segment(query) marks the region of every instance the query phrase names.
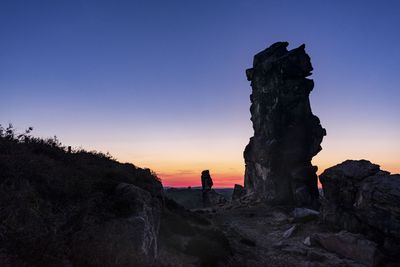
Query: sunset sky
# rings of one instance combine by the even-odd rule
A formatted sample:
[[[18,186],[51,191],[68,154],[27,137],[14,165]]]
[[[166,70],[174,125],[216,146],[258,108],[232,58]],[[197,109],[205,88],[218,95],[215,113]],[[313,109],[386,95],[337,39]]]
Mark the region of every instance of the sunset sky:
[[[305,43],[313,65],[314,90],[311,94],[311,106],[327,132],[322,144],[323,149],[313,160],[319,171],[348,159],[367,159],[392,172],[400,173],[400,1],[244,1],[33,1],[1,0],[0,8],[0,123],[4,125],[11,122],[20,130],[33,126],[35,135],[46,137],[56,135],[66,145],[109,152],[120,161],[151,168],[158,174],[166,186],[195,186],[200,184],[201,170],[209,169],[216,187],[231,187],[235,183],[243,183],[244,165],[242,152],[253,133],[249,112],[251,87],[245,76],[245,69],[252,66],[253,55],[277,41],[288,41],[291,49]]]

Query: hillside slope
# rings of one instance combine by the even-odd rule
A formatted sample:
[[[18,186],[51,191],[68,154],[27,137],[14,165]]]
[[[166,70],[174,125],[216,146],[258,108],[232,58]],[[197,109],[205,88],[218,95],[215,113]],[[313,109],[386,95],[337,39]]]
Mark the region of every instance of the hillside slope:
[[[31,137],[28,133],[17,136],[11,128],[5,129],[0,126],[0,266],[176,266],[180,262],[187,262],[186,266],[212,266],[229,255],[229,245],[221,232],[213,228],[207,219],[187,211],[171,200],[165,199],[161,182],[151,170],[139,168],[131,164],[117,162],[107,155],[97,152],[89,152],[82,150],[69,152],[55,138],[46,140]]]

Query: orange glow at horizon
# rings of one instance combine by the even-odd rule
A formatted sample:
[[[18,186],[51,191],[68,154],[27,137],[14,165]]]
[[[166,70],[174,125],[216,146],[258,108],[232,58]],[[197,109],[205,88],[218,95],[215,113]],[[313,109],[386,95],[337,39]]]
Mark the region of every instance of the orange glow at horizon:
[[[162,181],[164,187],[186,187],[190,186],[193,187],[197,186],[201,186],[200,175],[201,177],[201,169],[200,171],[188,173],[176,172],[156,172],[159,177]],[[211,175],[214,183],[214,188],[233,188],[234,184],[244,185],[244,163],[243,165],[241,173],[233,173],[215,172],[210,168]],[[379,164],[382,170],[388,171],[393,174],[400,173],[400,167],[389,164],[383,163]],[[316,162],[318,169],[317,175],[319,176],[325,169],[341,163],[342,161],[330,164],[322,164],[320,165]],[[377,163],[376,161],[371,163]]]
[[[170,130],[151,135],[151,140],[143,139],[128,142],[124,140],[107,147],[101,142],[92,144],[93,149],[99,148],[103,151],[108,151],[122,162],[129,162],[139,167],[152,169],[159,177],[164,186],[178,187],[201,186],[200,176],[203,170],[209,169],[214,182],[214,187],[233,187],[235,183],[243,185],[245,166],[243,156],[243,151],[248,141],[248,136],[253,135],[250,127],[243,132],[229,131],[231,136],[221,139],[219,132],[209,130],[204,136],[200,128],[193,132],[181,130]],[[317,174],[320,175],[325,169],[338,164],[348,159],[358,160],[365,159],[379,165],[381,169],[393,173],[400,173],[400,143],[395,135],[395,131],[382,133],[374,132],[368,128],[359,127],[355,130],[344,131],[329,125],[322,124],[328,129],[328,135],[323,139],[321,151],[312,159],[312,164],[318,166]]]
[[[186,187],[190,186],[193,187],[197,186],[201,186],[200,175],[201,177],[201,171],[196,172],[198,173],[186,174],[178,172],[174,173],[172,172],[170,173],[156,172],[159,177],[162,181],[164,187]],[[244,183],[244,165],[242,173],[236,173],[229,174],[212,172],[214,170],[210,170],[211,174],[214,184],[214,188],[233,188],[234,184],[238,184],[243,185]],[[397,166],[392,166],[389,164],[379,164],[382,170],[386,170],[393,174],[400,173],[400,168]],[[317,175],[320,175],[325,169],[333,166],[342,162],[338,162],[324,166],[319,166],[318,170]]]
[[[244,185],[244,171],[245,169],[244,162],[235,168],[223,168],[216,166],[219,164],[210,164],[210,168],[200,168],[199,165],[194,165],[190,167],[186,164],[184,169],[175,168],[159,168],[150,164],[137,165],[140,167],[148,167],[153,170],[162,181],[163,187],[186,187],[190,186],[192,187],[201,186],[201,170],[209,169],[214,183],[214,188],[233,188],[234,184]],[[333,158],[331,160],[315,157],[317,158],[313,162],[314,165],[318,166],[317,176],[318,176],[326,169],[345,161],[338,158],[335,162]],[[393,174],[400,173],[400,166],[394,163],[381,161],[376,159],[358,157],[352,159],[365,159],[369,160],[373,163],[380,165],[381,169],[388,171]]]
[[[160,173],[156,173],[161,179],[164,187],[186,187],[190,186],[192,187],[201,186],[200,177],[201,173],[194,175],[170,174]],[[243,175],[241,176],[227,175],[215,173],[213,174],[211,169],[211,174],[213,181],[213,188],[231,188],[235,184],[239,184],[243,185]]]

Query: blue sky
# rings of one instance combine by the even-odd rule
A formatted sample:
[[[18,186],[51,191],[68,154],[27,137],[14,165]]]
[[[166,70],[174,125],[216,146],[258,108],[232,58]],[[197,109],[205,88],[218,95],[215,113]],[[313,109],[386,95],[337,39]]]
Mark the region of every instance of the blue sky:
[[[321,170],[349,158],[367,158],[392,171],[400,172],[400,89],[399,53],[400,33],[400,1],[131,1],[14,1],[2,0],[0,6],[0,124],[11,122],[20,130],[32,125],[39,136],[57,135],[65,144],[110,152],[120,160],[152,168],[168,183],[175,184],[194,184],[202,169],[210,169],[222,184],[243,179],[244,166],[242,152],[252,133],[249,109],[250,86],[244,74],[245,69],[251,67],[253,55],[276,41],[288,41],[291,49],[305,43],[314,67],[313,77],[316,86],[310,96],[313,110],[329,133],[322,142],[323,150],[314,160]]]

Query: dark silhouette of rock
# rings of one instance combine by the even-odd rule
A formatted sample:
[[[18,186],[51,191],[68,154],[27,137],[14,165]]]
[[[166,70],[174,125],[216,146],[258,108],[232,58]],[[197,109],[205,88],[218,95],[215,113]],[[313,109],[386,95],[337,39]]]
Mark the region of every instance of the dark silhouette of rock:
[[[211,190],[212,186],[213,186],[213,182],[211,177],[210,174],[209,170],[203,170],[201,176],[202,190],[204,191]]]
[[[324,196],[321,207],[321,217],[323,221],[337,229],[344,229],[356,233],[362,233],[382,245],[389,254],[400,252],[400,208],[400,175],[392,175],[388,172],[380,170],[379,165],[373,164],[366,160],[348,160],[326,170],[321,174],[320,179],[324,192]]]
[[[131,184],[121,183],[115,188],[115,194],[117,205],[123,206],[122,218],[118,218],[98,224],[88,224],[72,236],[72,252],[75,258],[83,258],[87,255],[99,255],[92,259],[90,263],[100,266],[107,262],[109,266],[114,261],[118,261],[122,265],[130,265],[134,262],[139,262],[143,261],[143,265],[149,264],[157,257],[158,247],[157,248],[160,219],[162,208],[161,203],[153,200],[149,192]]]
[[[234,188],[232,195],[232,200],[237,200],[241,198],[245,193],[244,187],[238,184],[236,184],[235,183]]]
[[[317,244],[329,251],[364,264],[366,266],[378,266],[382,262],[383,258],[381,252],[380,252],[376,243],[366,239],[364,236],[358,234],[354,234],[344,231],[334,234],[329,233],[325,234],[321,233],[313,234],[311,238],[311,243]]]
[[[400,203],[400,182],[399,175],[392,175],[388,172],[380,170],[379,165],[377,165],[365,160],[347,160],[347,161],[327,169],[320,175],[320,179],[324,192],[324,200],[321,207],[321,214],[324,221],[330,224],[349,231],[356,232],[362,231],[367,225],[372,226],[387,234],[393,234],[400,239],[400,211],[397,210]]]
[[[320,143],[327,132],[321,126],[318,117],[312,114],[309,99],[309,95],[314,86],[313,80],[306,78],[311,75],[312,67],[309,56],[305,52],[304,45],[292,50],[287,50],[288,42],[278,42],[254,56],[253,68],[246,70],[247,79],[251,81],[252,91],[250,98],[252,104],[250,110],[254,130],[254,134],[244,152],[244,157],[246,165],[245,176],[245,188],[247,193],[252,194],[259,199],[264,199],[271,203],[318,207],[317,167],[311,165],[311,160],[321,149]]]
[[[202,189],[203,208],[204,207],[208,207],[212,206],[221,205],[227,202],[225,198],[220,194],[219,194],[214,190],[212,189],[213,183],[209,170],[204,170],[201,175]]]

